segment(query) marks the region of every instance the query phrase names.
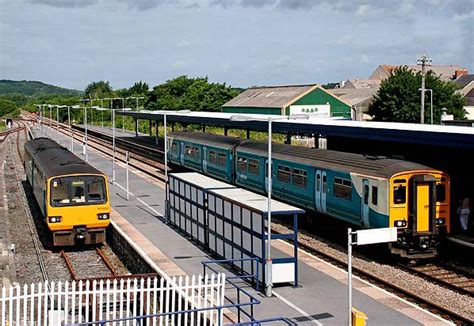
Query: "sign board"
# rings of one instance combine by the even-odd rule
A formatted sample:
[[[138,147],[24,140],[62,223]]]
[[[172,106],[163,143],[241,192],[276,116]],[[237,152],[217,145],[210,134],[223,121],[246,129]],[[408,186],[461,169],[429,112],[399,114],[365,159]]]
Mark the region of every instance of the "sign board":
[[[291,105],[289,108],[289,114],[291,115],[302,114],[307,114],[314,117],[326,118],[330,118],[331,114],[330,113],[330,107],[329,103],[324,105]]]
[[[379,243],[393,242],[397,241],[397,229],[395,226],[390,228],[379,228],[367,230],[362,230],[354,232],[356,235],[356,239],[353,244],[359,245],[363,245]]]

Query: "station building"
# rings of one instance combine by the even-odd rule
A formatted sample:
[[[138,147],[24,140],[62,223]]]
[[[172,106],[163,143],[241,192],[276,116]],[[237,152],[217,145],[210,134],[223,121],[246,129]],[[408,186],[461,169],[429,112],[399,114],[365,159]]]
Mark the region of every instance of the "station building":
[[[229,113],[243,113],[264,114],[281,115],[308,114],[312,116],[324,118],[337,118],[352,119],[353,113],[350,104],[327,91],[318,84],[310,84],[306,85],[266,86],[249,88],[222,106],[222,112]]]

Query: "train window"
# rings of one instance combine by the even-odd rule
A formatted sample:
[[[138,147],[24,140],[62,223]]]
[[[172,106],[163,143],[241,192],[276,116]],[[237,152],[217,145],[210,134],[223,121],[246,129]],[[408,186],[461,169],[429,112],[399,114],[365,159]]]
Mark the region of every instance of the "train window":
[[[185,153],[187,156],[191,156],[192,154],[192,147],[188,145],[186,145],[185,148]]]
[[[440,183],[436,185],[436,201],[439,202],[444,202],[446,199],[446,188],[445,184]]]
[[[103,180],[102,178],[91,178],[91,179],[87,181],[87,202],[92,203],[99,203],[104,201],[105,199],[105,193],[104,189]]]
[[[378,187],[376,186],[372,186],[372,204],[376,206],[378,203]]]
[[[249,162],[248,170],[250,174],[259,175],[259,161],[254,159],[249,159],[248,164]]]
[[[51,188],[51,195],[50,193],[51,198],[52,206],[60,206],[60,204],[66,204],[70,203],[69,195],[68,190],[68,184],[64,182],[64,183],[59,179],[54,179],[51,183],[52,187]]]
[[[282,165],[278,165],[277,180],[282,182],[289,183],[291,178],[291,168]]]
[[[317,174],[316,189],[317,192],[321,192],[320,191],[321,175],[319,174]]]
[[[214,151],[209,151],[209,163],[213,164],[217,164],[217,153]]]
[[[243,157],[239,157],[237,161],[237,168],[238,172],[245,173],[247,172],[247,159]]]
[[[369,185],[364,185],[364,194],[363,198],[365,206],[366,205],[368,205],[369,201]]]
[[[349,180],[336,177],[334,179],[333,195],[336,197],[341,198],[347,200],[351,200],[352,198],[352,182]]]
[[[177,155],[178,153],[178,147],[176,143],[172,143],[171,150],[172,154]]]
[[[306,188],[307,184],[307,170],[293,169],[293,183],[297,186],[301,187]]]
[[[227,157],[226,153],[218,153],[218,165],[222,165],[222,166],[226,165],[226,161]]]
[[[55,207],[62,206],[105,203],[106,201],[106,191],[104,179],[102,177],[92,176],[85,176],[83,177],[72,177],[56,178],[51,181],[51,205]]]
[[[325,175],[323,175],[323,190],[322,188],[323,193],[327,193],[327,176]]]
[[[78,203],[82,203],[86,202],[85,191],[85,187],[84,180],[75,180],[71,182],[71,186],[72,202]]]
[[[393,191],[393,200],[394,204],[402,204],[406,203],[406,186],[404,185],[396,185]]]

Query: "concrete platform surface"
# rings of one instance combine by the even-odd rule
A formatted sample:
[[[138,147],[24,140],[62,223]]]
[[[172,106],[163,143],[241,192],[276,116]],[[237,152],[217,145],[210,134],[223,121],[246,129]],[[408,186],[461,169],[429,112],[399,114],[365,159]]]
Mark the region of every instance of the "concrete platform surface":
[[[122,164],[116,163],[116,186],[111,186],[111,202],[115,211],[113,221],[125,231],[129,233],[160,268],[170,274],[180,275],[184,273],[190,275],[202,273],[202,261],[211,259],[210,255],[164,223],[163,215],[164,209],[164,184],[145,178],[137,171],[130,169],[130,200],[126,201],[125,187],[125,170]],[[259,293],[249,290],[262,303],[255,307],[255,317],[259,319],[274,317],[286,317],[299,325],[347,325],[347,276],[346,272],[325,262],[310,254],[300,250],[299,255],[299,277],[301,286],[297,288],[290,286],[276,287],[272,298],[267,298]],[[368,315],[368,325],[416,325],[421,324],[440,325],[449,323],[441,318],[360,279],[354,278],[353,305]],[[89,163],[110,176],[111,172],[111,159],[89,148]],[[293,250],[286,242],[274,240],[272,244],[274,251],[282,255]],[[76,155],[81,156],[81,148],[77,142]],[[65,136],[62,144],[68,146],[69,142]],[[35,134],[40,135],[36,127]]]

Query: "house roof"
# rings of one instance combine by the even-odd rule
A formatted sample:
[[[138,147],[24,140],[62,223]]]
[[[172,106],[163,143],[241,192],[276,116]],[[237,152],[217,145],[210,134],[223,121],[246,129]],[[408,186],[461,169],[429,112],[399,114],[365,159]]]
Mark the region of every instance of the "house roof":
[[[353,88],[344,88],[340,89],[331,89],[327,91],[336,96],[340,99],[353,106],[353,105],[357,106],[371,100],[377,92],[379,88],[363,88],[359,89]]]
[[[370,88],[376,88],[378,89],[380,87],[381,81],[377,79],[353,78],[355,79],[349,79],[345,84],[344,89],[349,88],[359,89]]]
[[[467,106],[474,106],[474,88],[472,89],[465,95],[466,103]]]
[[[246,90],[223,105],[223,107],[254,107],[277,108],[284,108],[293,102],[297,100],[311,91],[319,87],[318,84],[310,84],[306,85],[271,86],[253,87]]]
[[[427,67],[427,71],[431,70],[432,71],[443,79],[447,80],[451,80],[455,76],[456,70],[463,70],[464,68],[458,65],[433,65]],[[385,65],[379,65],[388,73],[389,73],[397,68],[403,66],[401,65],[387,65],[383,64]],[[417,65],[407,65],[408,68],[413,70],[416,71],[421,71],[421,66]]]
[[[453,81],[462,88],[466,87],[469,84],[474,81],[474,74],[464,74],[457,78],[457,79]]]

